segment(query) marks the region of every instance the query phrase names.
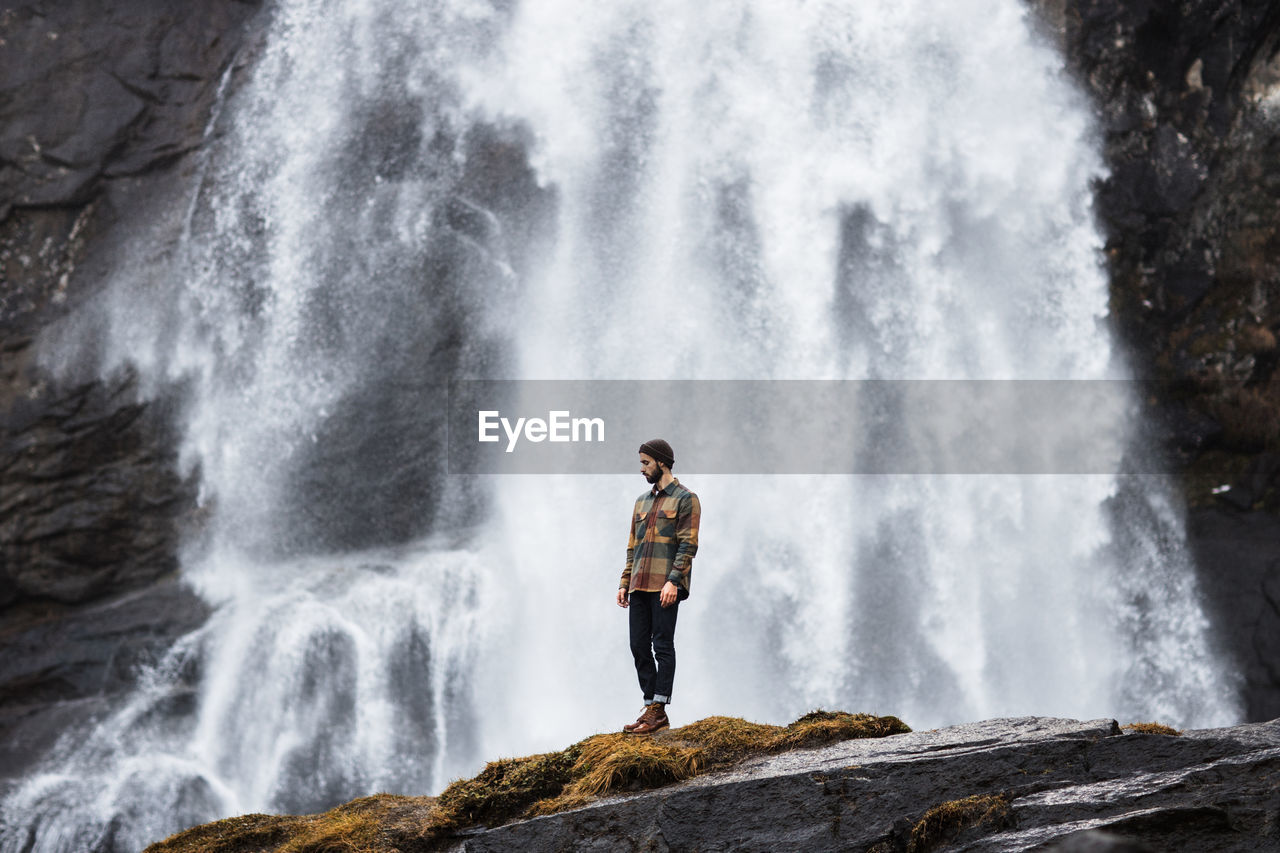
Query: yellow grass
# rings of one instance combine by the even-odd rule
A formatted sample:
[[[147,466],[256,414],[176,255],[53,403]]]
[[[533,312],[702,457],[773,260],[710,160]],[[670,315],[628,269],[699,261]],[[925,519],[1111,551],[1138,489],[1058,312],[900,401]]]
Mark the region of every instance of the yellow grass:
[[[145,853],[247,853],[261,851],[277,853],[388,853],[390,839],[417,833],[421,825],[430,819],[434,808],[434,797],[406,797],[380,794],[359,799],[319,815],[300,816],[255,814],[231,818],[193,828],[148,847]]]
[[[1153,722],[1146,722],[1144,723],[1133,723],[1123,726],[1122,729],[1128,731],[1132,731],[1140,733],[1173,736],[1180,736],[1181,732],[1178,730],[1166,725]]]
[[[395,851],[443,849],[459,830],[479,824],[494,826],[511,821],[581,807],[604,795],[658,787],[728,766],[746,758],[854,738],[880,737],[911,731],[897,718],[817,710],[786,726],[772,726],[730,717],[714,717],[651,735],[612,733],[594,735],[561,751],[489,762],[476,777],[455,781],[436,798],[395,797],[384,794],[357,800],[318,816],[249,815],[196,827],[148,848],[146,853],[388,853]]]
[[[651,737],[622,734],[602,734],[588,739],[580,744],[581,754],[574,766],[574,781],[565,793],[593,796],[630,787],[651,788],[693,777],[704,764],[702,750],[696,746],[682,747]]]
[[[958,800],[946,802],[929,809],[913,827],[907,849],[909,853],[927,853],[948,842],[964,829],[983,824],[996,828],[1002,828],[1012,824],[1012,816],[1006,797],[998,796],[973,796]]]

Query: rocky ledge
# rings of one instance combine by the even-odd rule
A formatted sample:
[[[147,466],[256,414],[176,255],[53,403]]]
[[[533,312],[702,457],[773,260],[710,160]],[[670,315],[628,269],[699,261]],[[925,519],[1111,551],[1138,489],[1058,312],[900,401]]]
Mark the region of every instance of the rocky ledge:
[[[241,817],[188,831],[150,849],[167,852],[248,850],[232,838],[237,835],[255,850],[463,851],[666,850],[729,851],[981,851],[1247,851],[1280,849],[1280,721],[1178,733],[1158,725],[1122,726],[1109,719],[1087,721],[1029,717],[995,720],[757,756],[665,787],[591,800],[587,805],[504,825],[455,830],[447,837],[424,831],[451,792],[439,799],[380,796],[357,801],[316,818]],[[359,824],[377,815],[376,832]],[[473,782],[499,768],[508,766],[496,761]]]
[[[1113,719],[1080,722],[1042,717],[989,721],[874,740],[850,740],[831,746],[754,760],[733,769],[639,795],[605,801],[578,810],[479,832],[461,842],[456,849],[469,851],[590,849],[594,851],[671,850],[921,851],[930,849],[1016,851],[1040,849],[1121,850],[1241,851],[1280,848],[1280,721],[1171,735],[1124,732]]]

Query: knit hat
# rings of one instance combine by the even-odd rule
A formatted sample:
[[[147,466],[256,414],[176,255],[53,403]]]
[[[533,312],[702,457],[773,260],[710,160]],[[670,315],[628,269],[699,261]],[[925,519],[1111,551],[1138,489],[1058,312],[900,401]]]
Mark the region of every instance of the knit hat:
[[[657,461],[664,463],[669,468],[673,467],[675,459],[673,451],[670,444],[666,441],[660,438],[647,441],[640,446],[639,451],[648,455]]]

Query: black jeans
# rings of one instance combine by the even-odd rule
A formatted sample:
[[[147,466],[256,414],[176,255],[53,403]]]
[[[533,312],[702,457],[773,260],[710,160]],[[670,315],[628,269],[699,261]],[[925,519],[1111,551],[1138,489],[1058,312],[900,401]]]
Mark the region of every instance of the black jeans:
[[[629,596],[629,613],[630,645],[645,703],[656,701],[666,703],[670,701],[676,663],[674,636],[679,600],[664,609],[659,602],[660,592],[633,591]]]

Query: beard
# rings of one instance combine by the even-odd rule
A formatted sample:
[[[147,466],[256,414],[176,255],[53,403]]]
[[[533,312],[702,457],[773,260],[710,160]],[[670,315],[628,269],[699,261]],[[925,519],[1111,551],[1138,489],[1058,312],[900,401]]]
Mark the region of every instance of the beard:
[[[657,483],[661,478],[663,473],[661,468],[657,468],[650,474],[645,474],[644,476],[647,482],[651,484]]]

